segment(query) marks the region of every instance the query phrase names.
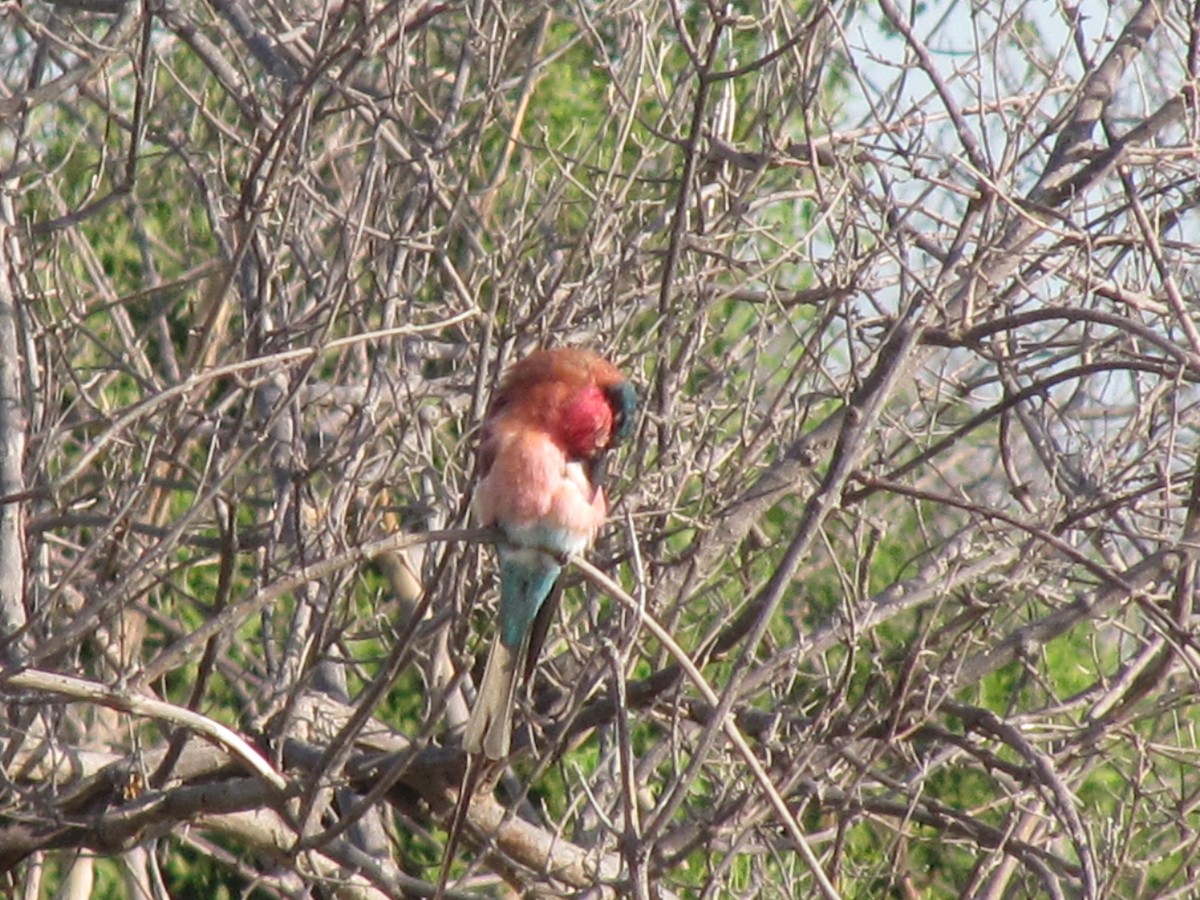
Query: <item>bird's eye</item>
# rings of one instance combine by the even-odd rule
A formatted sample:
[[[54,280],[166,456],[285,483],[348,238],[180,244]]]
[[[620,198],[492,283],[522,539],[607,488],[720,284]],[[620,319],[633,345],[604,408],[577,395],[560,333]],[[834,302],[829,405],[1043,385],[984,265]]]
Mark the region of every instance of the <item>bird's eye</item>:
[[[638,400],[632,384],[628,380],[607,388],[606,394],[613,413],[614,427],[613,444],[618,443],[628,438],[633,430]]]

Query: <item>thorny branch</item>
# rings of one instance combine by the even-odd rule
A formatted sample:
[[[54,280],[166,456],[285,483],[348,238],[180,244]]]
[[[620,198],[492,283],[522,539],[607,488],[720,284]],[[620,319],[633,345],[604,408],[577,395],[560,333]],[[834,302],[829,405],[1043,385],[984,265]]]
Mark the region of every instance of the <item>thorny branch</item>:
[[[0,6],[0,868],[30,896],[92,879],[97,855],[122,857],[139,890],[155,896],[158,858],[183,852],[236,890],[385,897],[427,890],[462,770],[457,744],[494,598],[488,535],[469,527],[475,426],[502,365],[540,344],[590,345],[613,356],[640,384],[645,408],[609,486],[614,521],[588,562],[568,570],[568,603],[520,712],[515,757],[464,814],[475,857],[453,866],[461,888],[657,896],[1154,896],[1189,890],[1200,842],[1191,820],[1200,650],[1195,641],[1200,332],[1197,325],[1200,7],[1182,0],[1077,5],[925,3],[675,3],[172,3],[61,0]]]

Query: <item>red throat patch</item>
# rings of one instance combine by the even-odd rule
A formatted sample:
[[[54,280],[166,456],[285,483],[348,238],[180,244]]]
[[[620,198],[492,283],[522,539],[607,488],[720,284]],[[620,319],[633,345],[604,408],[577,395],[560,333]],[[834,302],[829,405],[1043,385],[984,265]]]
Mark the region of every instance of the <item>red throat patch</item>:
[[[568,404],[564,405],[557,431],[557,436],[568,456],[577,459],[588,459],[595,455],[597,451],[606,448],[610,442],[613,425],[613,414],[612,409],[604,393],[598,386],[590,385],[577,393]]]

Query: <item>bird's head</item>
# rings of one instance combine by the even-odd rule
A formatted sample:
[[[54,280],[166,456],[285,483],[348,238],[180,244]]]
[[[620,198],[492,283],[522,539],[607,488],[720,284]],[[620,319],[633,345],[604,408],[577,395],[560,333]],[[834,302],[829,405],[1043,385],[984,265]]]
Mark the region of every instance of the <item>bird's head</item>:
[[[492,403],[489,417],[514,417],[551,435],[571,459],[591,460],[630,436],[633,429],[637,405],[637,395],[631,383],[610,363],[594,352],[576,349],[557,348],[536,351],[512,366],[507,373]]]

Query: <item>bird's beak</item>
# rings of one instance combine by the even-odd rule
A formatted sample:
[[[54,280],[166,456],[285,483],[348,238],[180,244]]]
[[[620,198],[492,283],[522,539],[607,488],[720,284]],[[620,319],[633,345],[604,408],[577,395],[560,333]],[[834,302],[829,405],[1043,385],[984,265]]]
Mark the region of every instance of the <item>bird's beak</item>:
[[[588,472],[590,482],[594,490],[599,490],[604,487],[607,477],[607,466],[608,454],[604,451],[600,452],[589,461]]]

